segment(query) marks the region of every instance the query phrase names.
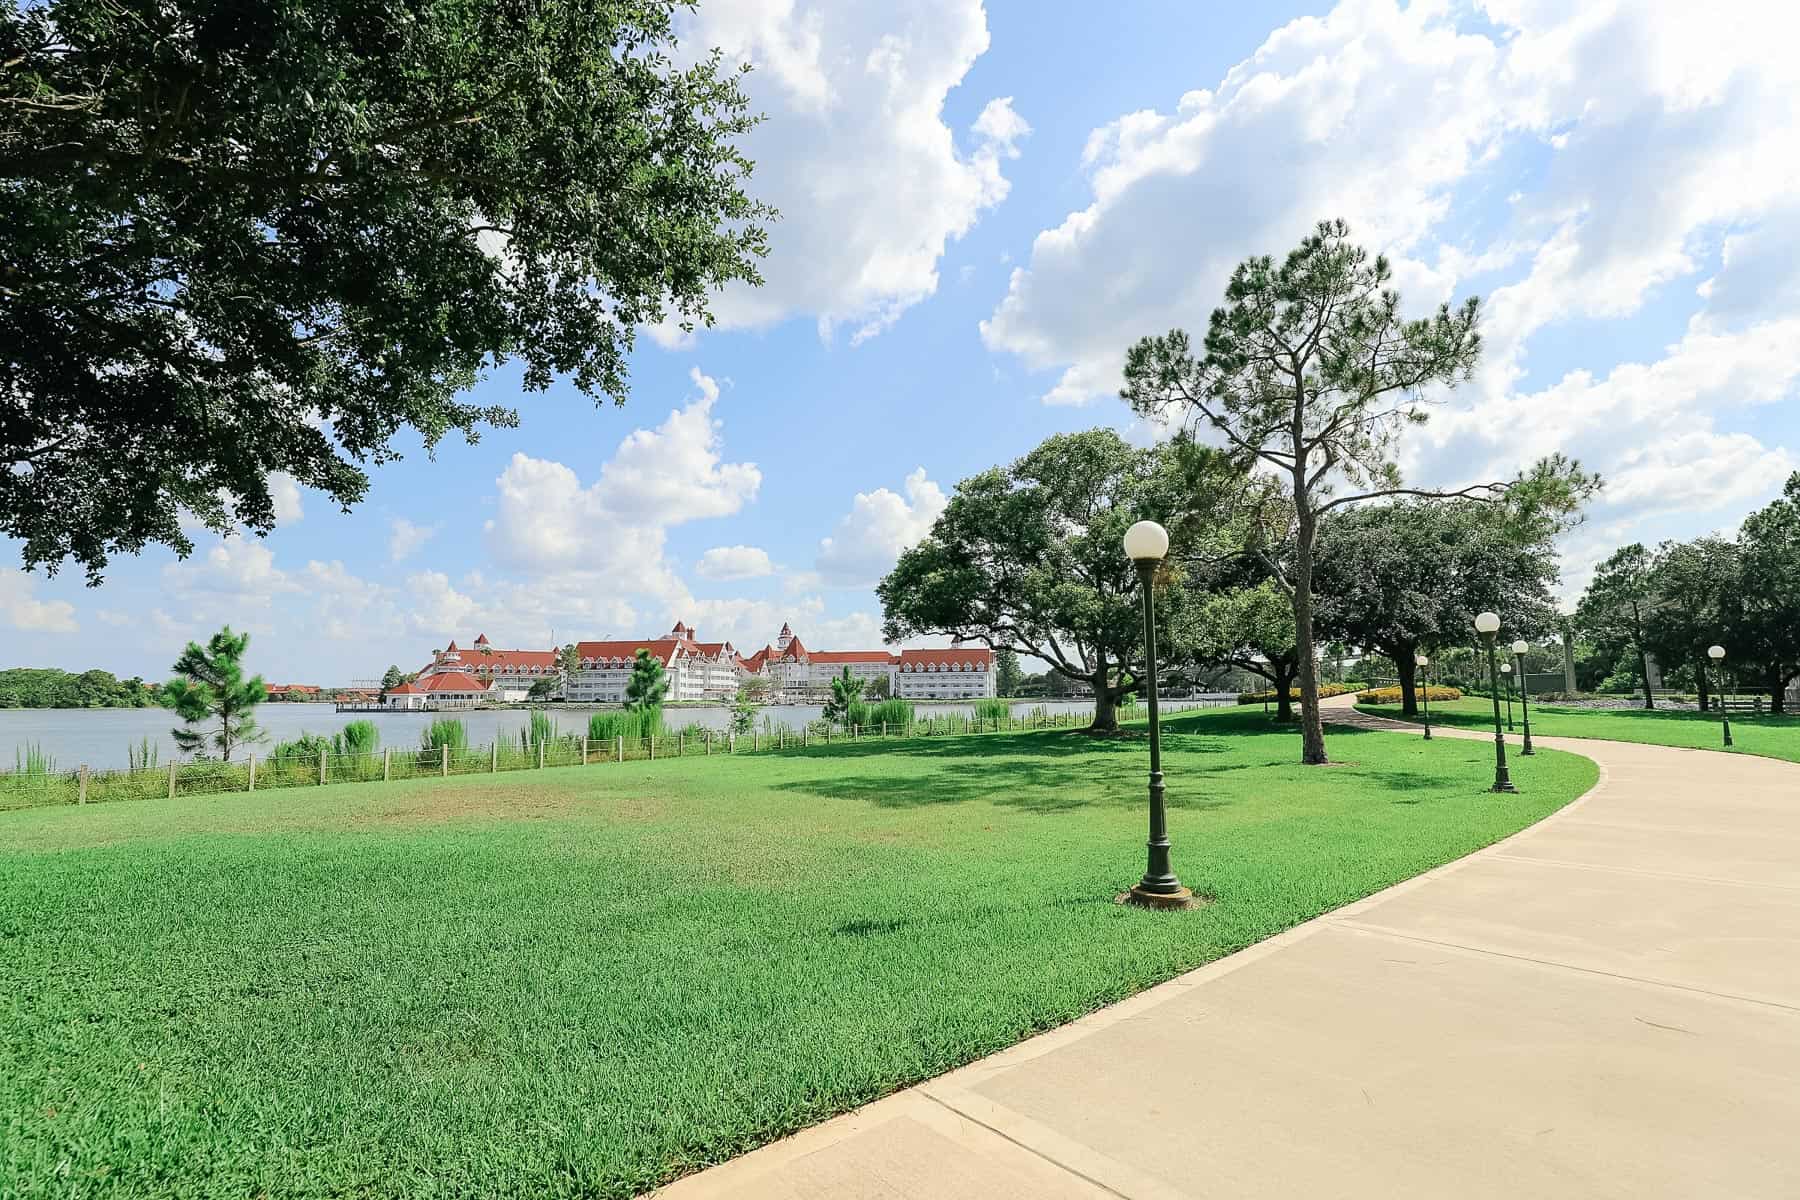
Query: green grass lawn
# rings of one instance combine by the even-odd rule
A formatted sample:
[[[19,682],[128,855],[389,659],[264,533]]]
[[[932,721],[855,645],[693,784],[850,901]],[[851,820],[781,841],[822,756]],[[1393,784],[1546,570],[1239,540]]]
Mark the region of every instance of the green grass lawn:
[[[1602,739],[1723,751],[1721,722],[1718,714],[1662,709],[1597,710],[1534,704],[1530,710],[1533,735]],[[1734,751],[1800,762],[1800,717],[1731,714]],[[1434,724],[1492,731],[1492,702],[1485,698],[1465,698],[1454,702],[1431,702],[1431,717]],[[1358,711],[1401,719],[1398,705],[1357,705]],[[1515,732],[1522,732],[1521,707],[1516,701],[1513,707]],[[1503,720],[1507,709],[1503,699],[1501,708]]]
[[[1296,766],[1297,736],[1241,709],[1173,718],[1166,753],[1176,865],[1185,882],[1217,898],[1203,911],[1153,914],[1112,903],[1143,868],[1145,745],[1058,731],[835,747],[747,761],[712,758],[14,812],[0,815],[0,1193],[9,1196],[626,1196],[988,1053],[1498,839],[1553,811],[1595,782],[1595,766],[1576,755],[1543,753],[1517,772],[1518,796],[1484,792],[1492,766],[1481,743],[1332,730],[1333,768]]]

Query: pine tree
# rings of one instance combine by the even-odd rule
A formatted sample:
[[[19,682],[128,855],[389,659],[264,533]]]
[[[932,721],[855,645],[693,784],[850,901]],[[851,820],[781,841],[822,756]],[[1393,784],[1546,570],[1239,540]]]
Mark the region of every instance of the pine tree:
[[[854,676],[849,667],[845,667],[840,675],[832,680],[830,686],[830,696],[823,709],[822,718],[827,721],[848,722],[853,706],[859,704],[863,696],[864,681]]]
[[[223,760],[229,760],[235,748],[263,741],[266,736],[253,719],[254,707],[268,696],[261,676],[244,677],[242,662],[250,634],[234,635],[228,626],[213,635],[205,647],[190,641],[172,668],[178,674],[161,689],[161,702],[180,716],[187,726],[170,731],[181,752],[205,758],[211,749]],[[210,731],[198,727],[215,719],[218,725]]]
[[[662,663],[647,650],[641,648],[636,651],[631,674],[625,689],[626,708],[639,711],[660,707],[666,697],[668,682]]]
[[[389,667],[382,678],[382,687],[384,691],[397,687],[404,681],[404,675],[396,664]]]

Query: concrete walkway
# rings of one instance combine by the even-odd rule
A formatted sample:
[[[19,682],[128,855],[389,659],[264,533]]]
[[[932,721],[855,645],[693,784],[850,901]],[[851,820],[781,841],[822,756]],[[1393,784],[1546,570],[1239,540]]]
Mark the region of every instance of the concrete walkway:
[[[1602,741],[1539,739],[1600,762],[1601,782],[1587,796],[1519,835],[1074,1023],[664,1189],[665,1200],[723,1197],[1033,1200],[1068,1197],[1800,1197],[1800,764]],[[1394,726],[1350,711],[1346,696],[1331,719]],[[1514,776],[1529,787],[1529,759]]]

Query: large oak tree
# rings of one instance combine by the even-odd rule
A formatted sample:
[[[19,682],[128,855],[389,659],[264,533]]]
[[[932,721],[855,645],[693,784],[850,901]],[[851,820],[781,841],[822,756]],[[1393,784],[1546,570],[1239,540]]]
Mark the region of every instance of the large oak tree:
[[[527,391],[565,375],[586,394],[623,401],[635,329],[709,321],[708,294],[732,280],[755,281],[769,213],[743,190],[751,166],[734,143],[754,122],[738,76],[712,56],[677,65],[672,0],[538,0],[534,2],[295,0],[257,5],[188,0],[28,0],[0,9],[0,462],[0,534],[21,539],[27,565],[81,564],[96,581],[110,556],[159,542],[189,552],[183,510],[218,532],[273,527],[269,474],[282,471],[348,507],[367,491],[366,466],[397,456],[396,436],[409,429],[429,448],[447,434],[516,422],[512,410],[457,399],[485,371],[517,359]]]
[[[1197,476],[1209,477],[1224,495],[1239,477],[1222,455],[1182,454],[1168,446],[1134,448],[1109,429],[1054,436],[1008,467],[990,469],[961,482],[927,537],[903,555],[877,588],[885,611],[884,635],[890,642],[921,635],[956,636],[1043,660],[1054,674],[1092,687],[1096,704],[1093,731],[1115,731],[1117,703],[1139,688],[1144,668],[1141,605],[1136,568],[1123,554],[1122,537],[1132,522],[1148,518],[1181,529],[1178,519],[1192,503]],[[1184,594],[1181,588],[1165,588],[1158,618],[1165,623]],[[1184,551],[1178,543],[1171,550],[1172,561]]]
[[[1473,618],[1483,610],[1494,610],[1503,617],[1502,637],[1545,638],[1557,629],[1554,590],[1559,578],[1551,525],[1521,525],[1506,506],[1463,500],[1441,501],[1403,500],[1345,509],[1328,515],[1320,530],[1314,580],[1318,596],[1318,627],[1322,635],[1383,652],[1396,663],[1405,714],[1416,712],[1415,655],[1421,650],[1465,644],[1473,637]]]

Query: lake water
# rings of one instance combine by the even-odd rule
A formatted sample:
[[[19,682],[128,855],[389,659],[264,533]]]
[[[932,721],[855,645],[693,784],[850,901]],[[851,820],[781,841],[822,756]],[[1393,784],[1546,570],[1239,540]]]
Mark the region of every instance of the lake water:
[[[146,737],[159,747],[163,763],[176,756],[170,729],[178,723],[168,710],[152,709],[0,709],[0,756],[9,748],[37,742],[55,761],[55,770],[70,770],[84,764],[98,770],[128,766],[128,748]],[[423,729],[439,716],[458,716],[465,722],[471,745],[485,745],[499,738],[514,742],[528,719],[524,710],[476,710],[447,714],[415,712],[336,713],[332,704],[270,703],[258,707],[255,718],[270,737],[261,749],[304,733],[331,734],[351,720],[366,718],[377,724],[383,747],[417,747]],[[696,724],[723,731],[729,724],[729,708],[721,706],[671,708],[665,711],[665,724],[674,729]],[[758,728],[764,718],[795,729],[821,716],[819,705],[775,705],[758,709]],[[590,706],[558,705],[547,710],[562,732],[585,733]],[[1024,716],[1038,706],[1059,713],[1092,711],[1092,701],[1023,701],[1012,705],[1015,716]],[[918,717],[973,713],[972,704],[947,702],[916,705]],[[1212,699],[1163,701],[1164,711],[1216,705],[1227,701]],[[0,769],[11,769],[13,763],[0,760]]]

